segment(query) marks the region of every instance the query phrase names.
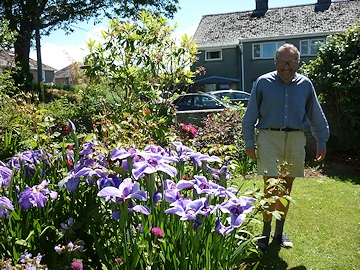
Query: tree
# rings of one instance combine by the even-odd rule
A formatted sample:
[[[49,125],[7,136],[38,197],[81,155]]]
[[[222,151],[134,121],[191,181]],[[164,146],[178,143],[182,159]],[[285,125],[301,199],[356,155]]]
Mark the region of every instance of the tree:
[[[303,65],[300,70],[312,80],[319,94],[319,99],[332,109],[328,112],[332,112],[336,118],[338,126],[342,127],[345,136],[347,135],[348,139],[347,143],[355,141],[353,136],[359,136],[360,120],[360,26],[360,22],[348,28],[344,34],[338,34],[330,36],[326,43],[320,47],[318,57],[307,65]]]
[[[107,85],[109,89],[117,94],[128,108],[140,98],[138,97],[143,97],[149,100],[156,100],[160,98],[168,99],[175,92],[179,92],[187,86],[193,83],[192,79],[196,74],[188,68],[196,61],[198,52],[196,45],[191,38],[184,35],[178,43],[171,35],[174,29],[168,25],[167,20],[160,16],[154,16],[143,11],[139,16],[137,20],[129,21],[111,20],[109,29],[102,32],[103,42],[90,41],[88,45],[90,52],[84,61],[87,66],[86,73],[93,83],[101,83]]]
[[[126,17],[135,15],[138,10],[143,9],[147,9],[157,13],[163,14],[168,17],[172,17],[177,10],[178,0],[79,0],[2,0],[0,3],[0,16],[8,20],[10,30],[19,33],[14,44],[15,54],[15,58],[17,65],[21,67],[21,72],[14,78],[18,84],[23,84],[25,91],[31,87],[32,77],[30,73],[29,62],[29,55],[32,42],[36,30],[42,30],[42,34],[48,35],[52,31],[58,29],[62,29],[68,33],[73,31],[72,24],[81,21],[85,21],[94,16],[98,23],[103,16],[110,17],[115,16]]]

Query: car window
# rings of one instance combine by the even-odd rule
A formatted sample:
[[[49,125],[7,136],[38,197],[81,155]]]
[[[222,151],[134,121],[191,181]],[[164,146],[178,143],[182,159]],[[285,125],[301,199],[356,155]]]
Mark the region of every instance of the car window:
[[[247,99],[250,97],[244,93],[240,93],[236,92],[234,94],[234,98],[237,99]]]
[[[207,108],[216,108],[223,107],[222,104],[221,104],[216,100],[210,97],[206,97],[208,96],[204,97],[203,98],[203,103],[207,105],[203,105]]]
[[[193,104],[193,100],[191,96],[184,96],[180,101],[178,104],[178,105],[185,106],[191,106]]]

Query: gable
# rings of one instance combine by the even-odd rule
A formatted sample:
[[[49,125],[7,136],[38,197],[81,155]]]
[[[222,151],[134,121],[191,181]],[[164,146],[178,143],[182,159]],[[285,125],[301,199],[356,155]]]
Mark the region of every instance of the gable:
[[[204,48],[232,46],[239,44],[239,40],[254,39],[269,39],[281,36],[301,36],[314,35],[322,33],[327,35],[339,32],[344,32],[346,28],[355,23],[359,20],[360,8],[360,1],[349,1],[333,2],[325,11],[318,11],[316,4],[285,7],[268,9],[264,16],[258,17],[253,17],[253,11],[236,12],[219,14],[208,15],[204,15],[194,35],[194,40],[200,48]]]

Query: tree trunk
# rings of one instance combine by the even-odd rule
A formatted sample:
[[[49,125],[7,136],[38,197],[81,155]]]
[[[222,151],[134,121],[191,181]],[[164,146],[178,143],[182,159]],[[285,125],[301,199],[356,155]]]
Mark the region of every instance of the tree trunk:
[[[31,91],[32,87],[33,76],[30,71],[29,57],[32,33],[32,28],[30,23],[21,23],[20,30],[14,45],[15,50],[15,54],[16,66],[21,68],[14,76],[15,84],[22,90],[26,92]]]

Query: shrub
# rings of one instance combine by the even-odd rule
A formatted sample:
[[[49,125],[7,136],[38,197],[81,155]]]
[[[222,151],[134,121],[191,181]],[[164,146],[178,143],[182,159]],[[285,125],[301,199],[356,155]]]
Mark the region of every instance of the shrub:
[[[215,113],[209,114],[202,122],[204,126],[199,128],[193,143],[194,147],[199,151],[208,153],[220,156],[226,160],[230,160],[234,170],[236,174],[245,175],[252,172],[255,167],[255,163],[246,156],[245,147],[245,143],[243,139],[242,128],[242,120],[245,110],[241,107],[237,107],[234,109],[226,109],[219,113]]]

